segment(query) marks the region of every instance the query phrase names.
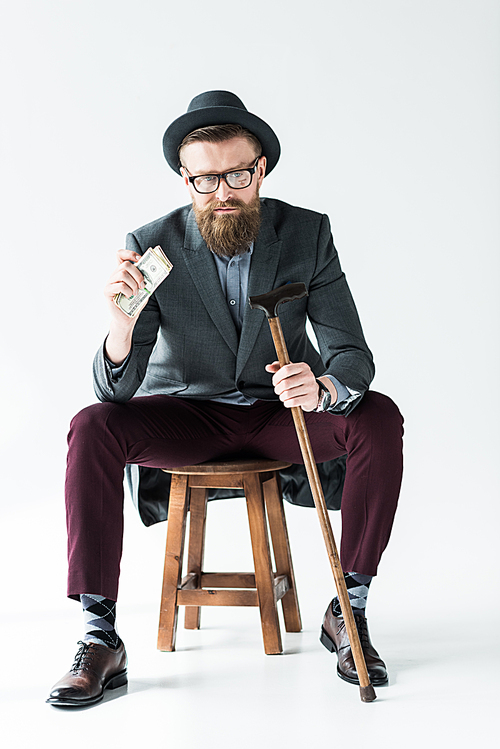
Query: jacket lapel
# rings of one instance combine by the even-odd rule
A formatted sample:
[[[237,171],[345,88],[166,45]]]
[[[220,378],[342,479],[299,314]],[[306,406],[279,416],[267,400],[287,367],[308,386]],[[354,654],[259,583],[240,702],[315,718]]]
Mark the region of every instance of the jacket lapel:
[[[211,253],[201,236],[197,226],[193,210],[188,213],[184,242],[184,256],[188,270],[200,296],[212,320],[232,352],[236,357],[238,350],[238,339],[237,332],[227,306],[226,300],[223,294],[215,263]]]
[[[262,202],[262,218],[260,230],[254,246],[251,262],[248,289],[248,296],[256,296],[267,292],[273,289],[281,251],[282,243],[277,236],[266,206]],[[238,378],[246,363],[255,344],[262,325],[267,324],[265,314],[261,311],[251,309],[247,301],[245,309],[236,365],[236,378]]]

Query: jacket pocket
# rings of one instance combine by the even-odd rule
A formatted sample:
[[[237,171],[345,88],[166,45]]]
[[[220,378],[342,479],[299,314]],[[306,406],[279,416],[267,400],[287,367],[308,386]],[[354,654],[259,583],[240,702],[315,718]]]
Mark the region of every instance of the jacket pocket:
[[[160,393],[167,394],[174,394],[182,391],[188,389],[188,384],[182,381],[176,380],[158,375],[148,374],[143,383],[142,389],[146,391],[150,394],[156,394]]]

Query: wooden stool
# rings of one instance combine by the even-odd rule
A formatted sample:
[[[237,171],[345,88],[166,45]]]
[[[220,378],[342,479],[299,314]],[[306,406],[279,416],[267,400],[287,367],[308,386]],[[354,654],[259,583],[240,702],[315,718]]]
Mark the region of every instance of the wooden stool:
[[[260,606],[265,654],[277,654],[283,652],[277,609],[278,600],[282,601],[286,632],[301,632],[301,622],[278,472],[291,464],[270,460],[250,460],[215,462],[167,470],[172,474],[158,640],[158,649],[162,651],[174,651],[178,606],[186,605],[185,628],[198,629],[200,625],[200,607],[208,605],[229,606]],[[208,573],[203,570],[203,561],[208,488],[243,488],[246,499],[254,562],[255,573]],[[190,512],[190,524],[187,574],[181,580],[186,522],[188,508]],[[277,571],[273,571],[266,517],[266,507]]]

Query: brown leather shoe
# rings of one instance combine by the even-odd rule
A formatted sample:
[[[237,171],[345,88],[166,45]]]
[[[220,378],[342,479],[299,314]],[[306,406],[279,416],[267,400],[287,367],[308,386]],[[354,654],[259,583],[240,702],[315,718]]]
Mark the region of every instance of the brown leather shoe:
[[[102,700],[105,689],[114,689],[127,684],[127,658],[123,641],[115,651],[107,646],[79,641],[80,648],[77,653],[73,664],[70,670],[53,688],[46,702],[56,706],[70,706],[81,707],[95,704]]]
[[[337,653],[338,661],[337,672],[340,678],[350,683],[360,685],[343,617],[335,617],[332,612],[332,607],[330,603],[325,615],[320,637],[321,643],[331,652]],[[373,686],[379,686],[388,683],[388,674],[384,663],[371,643],[368,631],[367,621],[364,615],[360,613],[355,613],[354,617],[370,680]]]

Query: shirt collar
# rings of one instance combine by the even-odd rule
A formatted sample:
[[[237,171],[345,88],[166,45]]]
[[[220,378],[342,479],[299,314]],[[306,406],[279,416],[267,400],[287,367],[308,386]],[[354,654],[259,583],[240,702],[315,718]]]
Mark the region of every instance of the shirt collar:
[[[254,242],[252,242],[249,248],[246,252],[241,255],[236,256],[236,258],[231,258],[224,256],[218,255],[212,251],[213,257],[214,255],[215,260],[223,263],[227,265],[229,261],[234,259],[239,261],[240,259],[244,258],[253,254],[254,246]]]

